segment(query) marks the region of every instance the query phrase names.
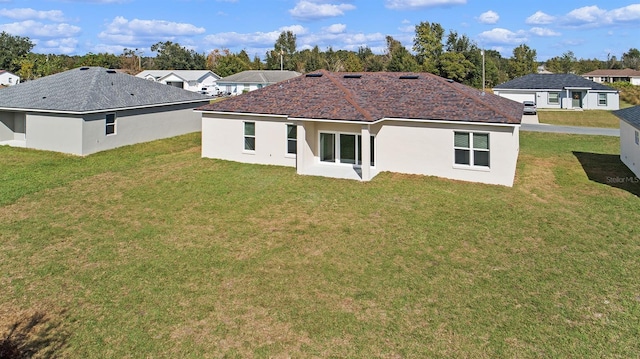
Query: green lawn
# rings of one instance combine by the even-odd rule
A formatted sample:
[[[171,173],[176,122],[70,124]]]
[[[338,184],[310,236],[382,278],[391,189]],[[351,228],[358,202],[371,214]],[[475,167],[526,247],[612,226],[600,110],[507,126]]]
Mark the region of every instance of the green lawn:
[[[613,128],[619,128],[619,119],[609,111],[599,110],[586,110],[582,111],[570,110],[543,110],[538,111],[539,123],[558,125],[579,126],[590,127]]]
[[[293,168],[251,165],[200,158],[199,134],[117,149],[82,158],[0,146],[0,339],[17,323],[10,342],[36,352],[36,357],[101,358],[382,357],[386,358],[635,357],[640,353],[640,184],[620,162],[618,138],[523,132],[516,181],[514,188],[468,183],[430,177],[383,173],[368,183],[296,175]]]

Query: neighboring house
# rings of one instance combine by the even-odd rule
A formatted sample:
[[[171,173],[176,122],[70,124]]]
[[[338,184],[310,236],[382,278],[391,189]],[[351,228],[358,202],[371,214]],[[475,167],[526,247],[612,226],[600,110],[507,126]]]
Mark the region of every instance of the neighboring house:
[[[138,78],[133,76],[98,67],[82,67],[30,81],[0,90],[0,144],[82,155],[86,155],[111,148],[201,131],[201,118],[193,109],[208,103],[210,97]]]
[[[585,79],[580,76],[572,74],[529,74],[496,86],[493,89],[494,94],[519,102],[530,101],[536,102],[537,108],[576,109],[619,110],[619,94],[616,89]]]
[[[216,86],[216,83],[221,77],[209,70],[145,70],[136,75],[136,77],[143,78],[191,91],[196,92],[202,91],[203,88],[212,88]]]
[[[634,85],[640,85],[640,71],[635,70],[631,69],[603,69],[601,70],[596,70],[586,73],[581,76],[587,79],[599,83],[629,82]]]
[[[640,177],[640,106],[637,106],[619,110],[614,112],[615,115],[620,118],[620,153],[621,161],[638,177]]]
[[[217,85],[222,92],[231,95],[236,95],[252,91],[277,83],[291,79],[300,76],[301,73],[293,71],[267,70],[247,70],[218,80]]]
[[[436,176],[460,180],[512,186],[519,149],[519,130],[524,105],[427,73],[333,73],[322,70],[236,97],[198,108],[202,113],[202,157],[242,162],[295,167],[298,174],[311,175],[368,181],[382,171]]]
[[[5,70],[0,70],[0,85],[8,86],[12,86],[17,84],[20,83],[20,78],[19,76]]]

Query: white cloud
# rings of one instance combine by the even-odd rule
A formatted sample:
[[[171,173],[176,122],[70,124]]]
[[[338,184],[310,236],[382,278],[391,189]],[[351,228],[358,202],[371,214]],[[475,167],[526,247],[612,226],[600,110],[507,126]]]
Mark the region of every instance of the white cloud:
[[[70,54],[74,52],[77,48],[78,40],[74,38],[62,38],[60,39],[55,39],[39,42],[37,43],[35,48],[37,52],[44,53],[55,53]]]
[[[108,42],[118,44],[136,44],[153,39],[160,41],[164,40],[166,41],[174,39],[178,36],[192,36],[202,34],[206,31],[204,28],[195,26],[191,24],[171,22],[162,20],[146,20],[134,19],[130,21],[123,17],[118,16],[108,25],[106,30],[99,33],[97,37]]]
[[[304,0],[298,2],[294,8],[288,11],[295,18],[308,21],[313,20],[335,17],[344,15],[346,11],[355,10],[356,6],[349,4],[341,4],[321,3]]]
[[[526,19],[525,23],[531,25],[546,25],[554,22],[556,19],[555,17],[547,14],[541,11],[537,11],[537,12],[530,16]]]
[[[565,22],[567,22],[570,24],[574,24],[595,23],[606,17],[607,11],[603,10],[596,6],[588,6],[580,8],[570,11],[565,18]]]
[[[423,8],[434,7],[444,7],[458,5],[463,5],[467,3],[467,0],[386,0],[386,7],[391,9],[402,10],[406,10]]]
[[[561,34],[548,28],[536,27],[534,27],[530,29],[530,33],[536,36],[543,37],[560,36]]]
[[[24,8],[8,9],[4,8],[0,10],[0,16],[9,18],[17,20],[26,20],[30,19],[47,20],[57,22],[64,22],[64,17],[63,12],[59,10],[39,11],[29,8]]]
[[[481,14],[478,19],[480,23],[487,24],[496,24],[499,20],[499,15],[495,12],[490,10],[486,12]]]
[[[75,26],[63,23],[61,24],[46,24],[32,20],[28,20],[24,21],[0,25],[0,31],[4,31],[11,34],[30,37],[46,37],[50,38],[59,37],[72,37],[80,33],[81,29],[80,27]]]
[[[344,33],[347,27],[347,25],[343,24],[334,24],[330,26],[323,29],[326,32],[334,34]]]
[[[491,30],[483,32],[478,35],[478,39],[483,43],[491,45],[515,45],[523,43],[528,41],[528,39],[523,31],[513,32],[509,30],[501,28],[495,28]]]

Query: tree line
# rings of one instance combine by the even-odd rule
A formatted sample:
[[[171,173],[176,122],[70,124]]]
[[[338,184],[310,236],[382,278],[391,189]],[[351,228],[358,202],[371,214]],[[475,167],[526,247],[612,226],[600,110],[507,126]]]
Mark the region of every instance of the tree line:
[[[571,51],[550,59],[543,63],[538,62],[536,50],[523,43],[514,49],[511,57],[505,59],[497,50],[483,50],[467,36],[451,30],[447,33],[439,23],[422,22],[415,26],[415,35],[410,52],[404,44],[390,36],[386,36],[386,49],[383,54],[376,54],[368,47],[361,47],[356,51],[334,50],[330,47],[323,51],[317,45],[311,49],[298,50],[296,35],[290,31],[283,31],[273,45],[273,49],[266,52],[263,60],[257,54],[251,59],[245,50],[235,53],[225,49],[216,49],[207,54],[196,52],[171,41],[159,42],[149,47],[156,56],[144,56],[135,49],[124,49],[120,55],[105,53],[80,55],[38,54],[32,52],[34,45],[29,38],[0,33],[0,47],[4,49],[0,56],[0,68],[17,74],[25,81],[82,66],[97,66],[122,69],[132,74],[145,70],[178,70],[208,69],[223,77],[247,70],[290,70],[306,73],[321,69],[344,72],[373,72],[380,71],[403,72],[428,72],[478,88],[482,87],[482,70],[484,62],[485,86],[491,87],[519,76],[537,72],[538,65],[545,65],[546,69],[555,73],[584,73],[598,69],[632,68],[640,71],[640,50],[633,48],[623,54],[620,60],[611,55],[606,61],[595,59],[577,59]]]

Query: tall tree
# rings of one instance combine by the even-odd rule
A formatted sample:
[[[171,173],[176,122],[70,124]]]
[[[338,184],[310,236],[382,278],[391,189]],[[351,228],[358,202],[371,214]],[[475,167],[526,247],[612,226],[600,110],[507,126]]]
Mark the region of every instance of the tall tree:
[[[386,70],[392,72],[415,72],[419,71],[420,67],[418,63],[414,57],[401,43],[390,36],[386,36],[387,44],[387,52],[389,57],[389,61],[386,65]]]
[[[296,45],[297,37],[292,31],[282,31],[274,45],[274,49],[266,53],[266,58],[267,68],[273,70],[282,68],[284,70],[296,70],[296,61],[295,57],[297,44]]]
[[[621,56],[621,61],[624,67],[634,69],[636,70],[640,70],[640,51],[636,48],[632,48],[627,52],[623,53],[622,58]]]
[[[206,65],[206,61],[205,56],[188,49],[170,41],[159,42],[151,46],[151,51],[158,53],[153,64],[159,69],[170,70],[191,70],[204,69]]]
[[[509,62],[509,77],[514,78],[538,72],[537,71],[536,50],[529,48],[526,44],[522,44],[513,49],[513,55]]]
[[[363,71],[370,72],[374,72],[383,71],[385,67],[383,56],[374,54],[372,50],[368,47],[360,47],[358,50],[357,55],[360,59],[360,60],[363,65]]]
[[[422,22],[415,27],[415,36],[413,45],[413,49],[416,54],[417,60],[425,72],[437,73],[437,66],[440,56],[443,52],[443,43],[444,29],[439,23]]]
[[[562,74],[575,73],[576,71],[576,67],[577,59],[572,51],[567,51],[561,56],[557,56],[552,58],[547,61],[545,65],[546,69],[554,73],[564,73]]]
[[[459,52],[447,52],[442,54],[438,65],[440,76],[451,79],[457,82],[463,82],[467,77],[474,67],[474,66],[470,61],[466,59],[463,53]]]
[[[19,62],[22,57],[26,55],[33,49],[34,45],[28,37],[14,36],[2,31],[0,34],[0,70],[4,69],[14,73],[21,69]]]

